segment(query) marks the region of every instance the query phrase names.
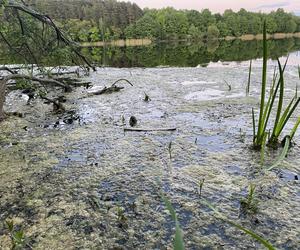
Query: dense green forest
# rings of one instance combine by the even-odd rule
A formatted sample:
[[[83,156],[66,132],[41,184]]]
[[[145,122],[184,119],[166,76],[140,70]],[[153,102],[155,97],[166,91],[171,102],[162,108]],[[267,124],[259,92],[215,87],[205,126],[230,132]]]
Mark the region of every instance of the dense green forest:
[[[62,27],[72,35],[73,39],[82,42],[87,41],[111,40],[116,39],[125,38],[124,33],[125,28],[139,19],[144,15],[143,10],[133,3],[127,2],[118,2],[115,0],[29,0],[28,2],[31,7],[44,13],[61,23]]]
[[[246,34],[255,34],[262,33],[262,26],[263,20],[266,20],[268,33],[291,33],[300,31],[300,18],[290,13],[286,13],[282,8],[268,14],[249,12],[244,9],[242,9],[236,13],[231,10],[227,10],[222,14],[213,14],[207,9],[205,9],[200,12],[193,10],[182,10],[178,11],[172,8],[166,8],[159,10],[152,10],[148,9],[144,10],[144,15],[139,20],[127,27],[125,31],[126,37],[135,38],[147,37],[164,40],[165,39],[184,39],[188,38],[193,39],[197,39],[201,38],[210,39],[220,37],[232,36],[237,37]]]
[[[156,9],[141,9],[136,4],[128,2],[118,2],[114,0],[28,0],[27,3],[32,7],[50,16],[78,42],[86,42],[103,41],[130,38],[149,38],[153,40],[176,40],[180,39],[191,40],[207,40],[229,36],[237,37],[247,34],[255,34],[262,33],[262,26],[263,20],[266,20],[268,33],[287,33],[300,32],[300,17],[296,16],[281,9],[267,14],[258,12],[250,12],[243,9],[235,13],[231,9],[227,10],[222,14],[213,14],[209,9],[204,9],[200,12],[195,10],[176,10],[172,8]]]

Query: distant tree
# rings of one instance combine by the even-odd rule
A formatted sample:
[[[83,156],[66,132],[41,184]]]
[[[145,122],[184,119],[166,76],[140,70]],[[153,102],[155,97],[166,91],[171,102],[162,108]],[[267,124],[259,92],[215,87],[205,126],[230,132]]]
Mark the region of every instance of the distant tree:
[[[203,33],[201,33],[199,29],[193,24],[189,27],[188,33],[189,37],[190,38],[194,40],[197,40],[203,37]]]
[[[210,25],[207,30],[207,39],[210,40],[217,39],[219,37],[220,33],[220,32],[216,25],[212,24],[214,25]]]
[[[147,14],[140,19],[136,22],[136,23],[129,26],[125,29],[125,34],[127,38],[147,38],[151,39],[159,37],[160,31],[160,25],[156,19],[150,14]]]

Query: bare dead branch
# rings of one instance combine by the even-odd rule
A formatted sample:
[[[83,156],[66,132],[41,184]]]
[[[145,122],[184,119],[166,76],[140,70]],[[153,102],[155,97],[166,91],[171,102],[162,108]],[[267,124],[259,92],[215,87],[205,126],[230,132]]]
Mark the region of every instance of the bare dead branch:
[[[38,82],[42,84],[50,84],[64,88],[66,91],[70,91],[71,89],[71,87],[59,81],[53,79],[41,78],[36,77],[32,76],[30,76],[22,74],[13,74],[6,76],[0,81],[3,81],[5,85],[9,80],[24,79]]]
[[[125,79],[118,79],[118,80],[114,82],[111,86],[111,87],[115,86],[118,82],[123,81],[127,82],[129,85],[133,86],[133,85],[129,80]]]
[[[46,24],[54,29],[55,32],[57,37],[57,42],[62,41],[65,45],[69,46],[74,53],[87,65],[95,71],[95,67],[91,65],[85,57],[78,51],[76,47],[76,43],[72,42],[71,40],[67,38],[65,34],[60,30],[49,16],[41,14],[27,7],[28,6],[18,4],[13,1],[9,1],[7,5],[5,5],[6,8],[10,8],[15,10],[19,10],[33,17],[42,23]]]
[[[176,128],[124,128],[125,133],[127,131],[143,132],[151,132],[166,131],[175,131],[178,129]]]

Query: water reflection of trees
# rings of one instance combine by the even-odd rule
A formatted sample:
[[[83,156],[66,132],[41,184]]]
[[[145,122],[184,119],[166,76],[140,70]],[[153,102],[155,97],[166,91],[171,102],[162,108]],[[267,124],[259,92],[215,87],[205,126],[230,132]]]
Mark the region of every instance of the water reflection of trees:
[[[210,62],[223,61],[243,61],[262,57],[262,41],[246,41],[236,40],[228,41],[222,40],[220,41],[214,40],[207,43],[200,42],[191,44],[176,42],[178,43],[156,43],[158,44],[142,47],[112,47],[84,48],[83,53],[89,57],[92,61],[99,65],[107,65],[115,67],[153,67],[162,65],[177,66],[189,66],[193,67],[199,65],[204,65]],[[286,55],[290,52],[300,50],[300,39],[290,38],[291,39],[273,40],[269,40],[269,57],[273,59]],[[5,56],[5,53],[0,52],[0,63],[17,63],[17,58],[10,58]],[[45,62],[52,65],[56,62],[62,62],[68,64],[67,60],[56,60],[54,55],[51,61]]]

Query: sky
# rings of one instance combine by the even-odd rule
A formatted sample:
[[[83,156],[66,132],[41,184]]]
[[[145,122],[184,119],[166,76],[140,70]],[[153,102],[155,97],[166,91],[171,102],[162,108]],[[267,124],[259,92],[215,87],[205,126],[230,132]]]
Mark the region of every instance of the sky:
[[[241,8],[251,11],[256,11],[269,12],[278,8],[282,8],[290,12],[293,12],[300,15],[300,0],[238,0],[129,0],[130,2],[134,2],[138,4],[142,8],[146,7],[153,8],[159,8],[171,6],[177,9],[193,9],[200,10],[206,8],[210,9],[213,12],[223,13],[225,9],[229,9],[238,10]]]

